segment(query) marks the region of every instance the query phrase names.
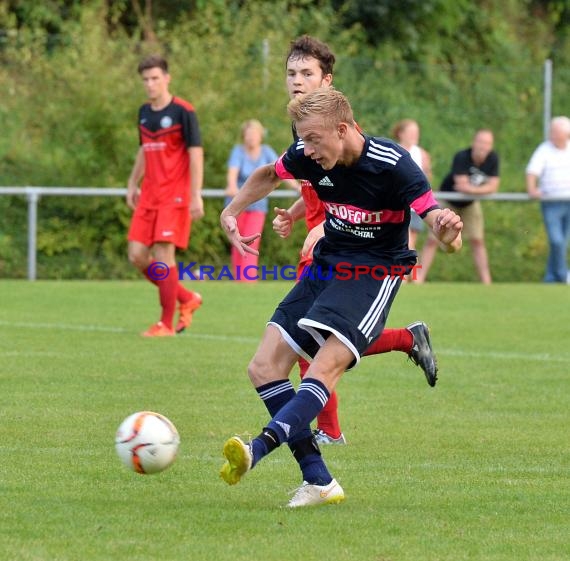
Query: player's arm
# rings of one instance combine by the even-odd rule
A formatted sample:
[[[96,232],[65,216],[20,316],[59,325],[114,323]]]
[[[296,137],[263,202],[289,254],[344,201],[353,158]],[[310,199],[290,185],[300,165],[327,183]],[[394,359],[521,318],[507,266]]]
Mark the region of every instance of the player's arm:
[[[436,208],[427,212],[423,218],[424,222],[430,227],[434,235],[439,242],[442,249],[447,253],[453,253],[459,251],[462,246],[462,240],[461,233],[463,226],[460,216],[453,211],[447,208],[444,209]]]
[[[136,207],[140,193],[139,185],[144,175],[145,168],[144,151],[142,145],[137,152],[131,173],[128,180],[126,199],[127,204],[133,211]]]
[[[294,222],[304,218],[306,210],[305,200],[301,197],[294,202],[288,209],[284,209],[276,207],[274,209],[276,215],[273,221],[273,229],[280,237],[285,238],[290,235]]]
[[[463,226],[460,216],[453,211],[447,208],[443,209],[440,208],[430,188],[418,196],[410,203],[411,208],[418,214],[430,228],[441,247],[447,253],[453,253],[459,251],[462,246],[462,242],[461,233]]]
[[[190,212],[192,219],[201,219],[204,215],[204,208],[202,194],[204,171],[204,159],[203,148],[200,146],[191,146],[188,150],[190,158],[190,171],[191,183],[190,187],[191,193],[191,199]]]
[[[262,233],[256,233],[249,236],[241,236],[237,227],[237,222],[236,217],[250,205],[264,198],[277,187],[281,180],[276,172],[274,164],[269,164],[258,168],[251,174],[242,187],[226,208],[222,212],[220,218],[221,224],[230,242],[241,254],[250,253],[257,255],[258,251],[249,247],[249,244],[259,237]]]
[[[287,187],[299,193],[301,192],[301,186],[299,182],[297,180],[293,179],[283,179],[283,184]]]

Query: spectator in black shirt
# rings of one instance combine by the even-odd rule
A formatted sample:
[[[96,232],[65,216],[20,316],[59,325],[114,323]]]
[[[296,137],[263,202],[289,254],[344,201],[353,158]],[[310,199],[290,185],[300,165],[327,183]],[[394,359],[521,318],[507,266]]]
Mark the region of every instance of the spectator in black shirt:
[[[448,192],[453,191],[473,196],[473,200],[449,202],[448,207],[461,216],[464,225],[462,233],[462,237],[470,243],[475,265],[482,283],[490,285],[492,281],[484,238],[484,221],[482,209],[478,196],[487,195],[497,192],[499,185],[499,158],[497,153],[493,150],[494,138],[493,132],[488,129],[480,129],[475,133],[471,147],[460,151],[455,154],[450,172],[443,181],[440,190]],[[426,241],[421,256],[420,262],[421,268],[418,273],[418,283],[425,281],[439,244],[431,234]]]

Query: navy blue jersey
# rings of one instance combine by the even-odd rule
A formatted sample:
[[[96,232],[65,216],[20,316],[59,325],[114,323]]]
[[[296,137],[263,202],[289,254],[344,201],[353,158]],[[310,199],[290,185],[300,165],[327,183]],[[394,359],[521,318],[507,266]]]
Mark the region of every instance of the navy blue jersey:
[[[275,165],[279,177],[289,176],[310,181],[325,209],[325,236],[314,250],[315,259],[332,265],[342,262],[371,265],[380,263],[415,264],[416,253],[408,248],[408,230],[411,203],[420,199],[413,208],[423,217],[428,211],[438,206],[431,195],[431,188],[425,176],[406,150],[388,139],[363,135],[365,142],[363,151],[358,161],[349,167],[338,164],[329,170],[325,170],[311,158],[304,155],[304,144],[302,138],[293,144]]]

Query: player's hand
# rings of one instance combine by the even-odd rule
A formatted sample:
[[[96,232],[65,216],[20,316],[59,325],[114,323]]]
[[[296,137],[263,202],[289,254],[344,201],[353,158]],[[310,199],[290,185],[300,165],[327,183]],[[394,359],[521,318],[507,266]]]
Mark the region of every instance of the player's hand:
[[[259,255],[259,252],[248,245],[250,244],[261,236],[261,233],[257,233],[249,236],[241,236],[238,229],[236,217],[231,215],[226,215],[222,213],[220,219],[222,227],[228,238],[232,246],[235,247],[242,256],[248,253],[255,255]]]
[[[446,246],[447,250],[451,252],[458,251],[461,247],[461,232],[463,227],[463,223],[460,216],[453,211],[445,207],[438,215],[433,225],[433,232],[440,242]]]
[[[313,248],[316,244],[324,235],[324,223],[321,223],[310,230],[306,238],[301,251],[301,257],[308,257],[312,255]]]
[[[291,233],[293,225],[293,220],[291,214],[285,209],[275,207],[274,210],[276,215],[272,223],[273,229],[281,238],[287,238]]]
[[[140,189],[137,187],[131,187],[129,186],[127,190],[126,199],[127,205],[131,210],[135,210],[139,200],[140,196]]]
[[[192,198],[190,208],[190,213],[192,220],[197,220],[201,219],[204,215],[204,207],[203,200],[201,195],[193,195]]]

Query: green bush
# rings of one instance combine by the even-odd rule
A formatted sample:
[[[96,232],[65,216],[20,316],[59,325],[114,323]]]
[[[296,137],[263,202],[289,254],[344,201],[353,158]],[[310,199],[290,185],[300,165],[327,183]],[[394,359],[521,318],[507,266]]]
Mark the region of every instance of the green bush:
[[[555,55],[554,114],[570,114],[566,91],[570,76],[567,33],[552,14],[539,18],[515,2],[491,3],[485,13],[461,10],[444,0],[429,2],[414,17],[429,17],[428,21],[409,30],[409,18],[397,18],[398,26],[380,41],[370,41],[369,27],[351,16],[359,2],[298,1],[236,2],[198,2],[191,12],[176,11],[176,19],[158,19],[155,28],[158,43],[141,42],[121,10],[126,4],[115,5],[110,13],[102,2],[72,3],[74,17],[54,17],[48,8],[34,12],[29,24],[17,24],[0,10],[5,29],[0,46],[0,80],[7,86],[0,112],[0,173],[3,185],[125,186],[137,148],[136,113],[145,96],[135,67],[143,55],[157,50],[167,55],[173,72],[172,92],[194,103],[200,120],[206,157],[205,187],[224,189],[227,156],[239,136],[239,123],[248,118],[259,118],[268,130],[267,141],[279,152],[291,143],[290,126],[285,112],[284,59],[290,40],[306,31],[329,42],[338,56],[335,84],[350,97],[359,123],[371,134],[388,135],[393,122],[407,116],[418,120],[422,128],[422,143],[433,156],[436,189],[447,170],[454,152],[467,146],[475,129],[484,126],[494,129],[502,165],[502,191],[523,191],[525,163],[542,137],[542,64],[552,46]],[[39,204],[38,272],[39,278],[137,278],[137,274],[126,261],[126,235],[130,213],[120,198],[44,197]],[[537,280],[542,276],[546,247],[540,216],[534,204],[485,203],[491,263],[496,280]],[[26,203],[21,197],[0,197],[0,272],[5,278],[26,276]],[[221,199],[207,199],[205,219],[194,225],[190,250],[180,255],[181,260],[220,265],[227,263],[229,250],[218,224]],[[290,240],[284,242],[272,234],[268,218],[262,246],[262,264],[295,264],[305,229],[299,224]],[[436,260],[430,279],[474,279],[467,247],[462,257]],[[408,5],[388,1],[377,4],[391,13]],[[58,29],[57,42],[46,30],[45,20]]]

